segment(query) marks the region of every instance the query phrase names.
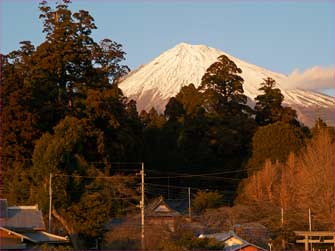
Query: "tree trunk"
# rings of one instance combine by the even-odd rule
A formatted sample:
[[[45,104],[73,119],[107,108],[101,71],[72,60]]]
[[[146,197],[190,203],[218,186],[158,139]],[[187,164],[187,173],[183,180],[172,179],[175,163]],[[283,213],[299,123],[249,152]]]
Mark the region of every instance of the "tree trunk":
[[[69,235],[71,241],[73,245],[74,249],[78,250],[84,248],[83,242],[80,239],[78,233],[76,233],[72,226],[69,224],[68,223],[53,207],[52,212],[52,214],[63,226],[66,230]]]

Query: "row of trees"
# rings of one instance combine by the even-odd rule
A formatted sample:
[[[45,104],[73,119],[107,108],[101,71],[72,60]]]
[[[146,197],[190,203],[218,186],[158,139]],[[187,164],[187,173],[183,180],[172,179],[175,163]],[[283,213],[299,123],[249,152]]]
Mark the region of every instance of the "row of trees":
[[[308,208],[313,212],[313,228],[320,230],[330,230],[333,228],[334,190],[334,153],[334,139],[332,134],[327,129],[322,129],[306,144],[308,145],[296,154],[291,153],[285,163],[266,161],[262,169],[254,174],[244,181],[243,188],[237,199],[237,203],[274,211],[264,216],[263,220],[274,223],[280,216],[280,208],[283,208],[285,215],[285,225],[289,230],[302,229],[308,229]],[[271,229],[275,229],[274,225]]]
[[[142,112],[140,116],[144,124],[145,159],[147,164],[151,167],[159,166],[166,171],[178,171],[200,173],[225,171],[231,173],[223,186],[221,181],[208,184],[207,180],[201,178],[192,180],[198,185],[203,183],[205,187],[211,186],[215,188],[235,190],[238,184],[238,179],[246,177],[246,172],[233,172],[245,168],[250,175],[253,171],[260,169],[266,159],[285,161],[289,153],[298,151],[304,144],[306,138],[310,137],[310,131],[299,123],[296,113],[292,108],[282,106],[283,96],[278,88],[275,88],[276,83],[272,78],[265,79],[260,88],[261,94],[256,97],[256,105],[254,110],[247,105],[247,98],[243,93],[243,79],[238,75],[242,72],[229,58],[224,55],[218,58],[218,62],[211,65],[207,70],[201,81],[201,85],[197,88],[192,84],[181,88],[178,94],[170,99],[163,114],[158,114],[153,108],[148,112]]]
[[[261,244],[266,245],[272,237],[273,249],[289,249],[300,248],[294,246],[295,240],[293,231],[309,230],[309,208],[312,213],[312,231],[333,231],[334,220],[334,131],[319,123],[313,130],[313,137],[307,140],[305,146],[295,153],[291,152],[285,161],[267,159],[258,171],[254,172],[240,183],[238,194],[233,207],[221,207],[213,210],[209,209],[202,215],[201,221],[214,231],[231,230],[238,224],[242,226],[248,226],[249,232],[246,238],[256,238],[249,241],[256,243],[266,237]],[[267,234],[257,232],[263,228]]]

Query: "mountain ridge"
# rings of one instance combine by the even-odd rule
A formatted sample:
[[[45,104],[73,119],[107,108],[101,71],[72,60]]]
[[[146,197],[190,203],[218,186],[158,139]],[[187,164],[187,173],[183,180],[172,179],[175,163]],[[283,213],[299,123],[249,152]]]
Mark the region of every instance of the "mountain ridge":
[[[241,60],[222,51],[205,45],[191,45],[183,42],[164,52],[149,62],[132,71],[120,82],[119,86],[128,98],[136,100],[138,110],[149,110],[153,107],[160,112],[164,111],[165,106],[169,99],[177,94],[183,86],[193,83],[197,87],[200,85],[201,79],[209,66],[216,61],[220,55],[225,55],[231,59],[242,71],[241,75],[244,80],[244,93],[249,99],[253,100],[259,93],[260,84],[264,78],[270,77],[276,80],[277,86],[285,97],[284,104],[292,107],[297,110],[298,118],[305,124],[310,126],[314,123],[315,119],[319,116],[329,124],[334,125],[333,111],[335,106],[334,98],[317,92],[300,89],[291,89],[285,88],[281,85],[288,80],[288,76],[258,66]]]

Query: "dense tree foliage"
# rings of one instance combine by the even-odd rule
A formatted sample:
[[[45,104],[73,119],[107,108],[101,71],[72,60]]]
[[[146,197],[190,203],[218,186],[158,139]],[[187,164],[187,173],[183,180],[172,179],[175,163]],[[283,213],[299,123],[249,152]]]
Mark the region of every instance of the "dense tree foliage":
[[[216,191],[198,191],[194,198],[193,199],[193,205],[192,205],[196,212],[202,212],[207,209],[214,208],[216,208],[222,205],[223,203],[223,195]]]
[[[161,140],[156,144],[150,144],[153,149],[163,149],[164,155],[160,157],[161,161],[160,166],[164,166],[165,170],[176,171],[197,172],[201,173],[211,171],[232,171],[243,168],[243,166],[250,154],[251,138],[256,127],[256,123],[252,117],[252,111],[250,107],[246,105],[247,98],[243,93],[243,80],[240,76],[241,70],[227,57],[223,55],[218,58],[218,62],[213,63],[207,70],[198,89],[191,84],[182,88],[175,98],[171,98],[166,107],[165,113],[166,121],[160,130]],[[225,184],[225,189],[234,189],[236,183],[231,180]],[[197,181],[197,184],[208,184],[207,180]],[[149,138],[154,138],[154,134],[145,136]],[[217,186],[215,182],[210,185]]]
[[[208,68],[206,72],[202,78],[201,83],[199,90],[204,92],[205,99],[204,103],[205,103],[206,110],[225,116],[234,116],[243,114],[248,115],[251,109],[246,105],[247,101],[247,97],[243,93],[243,85],[244,79],[238,74],[242,73],[242,70],[236,66],[236,64],[227,57],[228,56],[223,55],[218,58],[218,61],[214,63]]]
[[[32,61],[31,56],[36,49],[27,41],[23,41],[19,50],[13,52],[6,56],[2,56],[1,65],[2,75],[1,83],[2,107],[1,116],[2,144],[1,148],[3,183],[3,188],[4,192],[7,196],[9,201],[16,201],[21,202],[26,201],[29,197],[29,192],[25,188],[29,182],[29,178],[26,173],[28,168],[31,164],[30,160],[33,150],[34,141],[42,134],[34,126],[38,117],[30,110],[32,94],[32,90],[29,83],[25,78],[29,78],[29,66]]]
[[[241,69],[237,67],[227,56],[223,55],[218,58],[218,62],[213,63],[207,70],[203,77],[199,89],[203,94],[203,106],[206,112],[210,126],[208,131],[211,150],[214,151],[216,158],[220,158],[226,169],[236,169],[242,167],[243,160],[248,157],[251,139],[256,126],[252,117],[253,112],[247,104],[247,99],[243,92],[243,83],[244,81],[240,75]]]
[[[282,230],[289,231],[293,231],[297,229],[308,229],[308,209],[310,208],[312,212],[313,229],[324,230],[333,230],[334,213],[334,138],[327,130],[323,129],[309,141],[306,147],[301,149],[297,154],[291,153],[286,161],[282,163],[278,162],[273,164],[271,161],[266,161],[261,170],[255,173],[244,181],[244,186],[238,197],[236,203],[246,205],[250,211],[255,211],[259,212],[253,220],[262,222],[279,236]],[[284,229],[281,229],[279,223],[280,208],[284,208]]]
[[[176,96],[177,101],[178,101],[183,105],[184,109],[188,115],[196,114],[197,110],[200,109],[203,103],[203,95],[197,90],[193,84],[190,84],[190,85],[182,87],[180,91]]]
[[[179,118],[182,117],[185,113],[185,111],[182,104],[174,97],[172,97],[166,106],[164,114],[167,120],[170,121],[175,121]]]
[[[256,102],[255,111],[256,109],[256,122],[262,126],[266,125],[280,121],[287,123],[299,124],[297,121],[296,111],[289,107],[283,107],[282,104],[284,97],[281,93],[280,89],[274,87],[277,85],[275,80],[271,78],[268,78],[263,80],[265,81],[261,85],[262,87],[258,89],[264,93],[259,95],[255,98]]]
[[[54,211],[60,213],[70,229],[91,241],[102,233],[102,227],[109,217],[118,213],[117,203],[111,202],[116,190],[110,186],[106,191],[106,183],[98,179],[89,180],[72,178],[76,176],[99,176],[112,174],[110,162],[117,161],[140,161],[143,152],[138,146],[142,141],[142,126],[133,101],[127,102],[117,85],[119,78],[128,73],[128,68],[121,63],[125,56],[121,45],[107,38],[98,43],[91,37],[92,30],[96,29],[93,19],[87,11],[71,12],[68,7],[69,1],[56,2],[56,8],[52,9],[45,0],[39,5],[46,39],[36,48],[27,41],[21,43],[21,48],[2,57],[2,76],[1,91],[3,108],[1,114],[3,135],[2,146],[2,156],[4,184],[4,194],[9,200],[10,204],[30,203],[37,202],[46,213],[48,196],[47,191],[50,172],[54,174]],[[126,180],[118,180],[120,184],[127,184]]]
[[[272,124],[258,128],[253,137],[252,142],[252,156],[248,162],[248,172],[252,173],[260,168],[264,163],[267,158],[273,162],[279,161],[280,162],[285,162],[288,156],[292,152],[297,152],[300,148],[304,146],[307,136],[303,128],[299,127],[289,124],[281,122],[276,123]]]
[[[307,199],[307,194],[303,189],[317,196],[305,178],[324,172],[316,163],[321,163],[328,168],[333,163],[329,148],[334,142],[324,136],[323,130],[332,135],[334,131],[319,120],[312,131],[314,137],[305,150],[301,150],[309,139],[308,130],[300,126],[293,108],[282,106],[283,96],[272,78],[265,79],[260,89],[263,93],[256,97],[255,113],[248,105],[243,89],[242,71],[224,54],[206,70],[198,89],[192,84],[182,87],[179,93],[170,99],[163,114],[159,114],[154,108],[138,114],[135,101],[126,99],[118,86],[119,81],[130,69],[121,63],[126,57],[121,45],[107,38],[98,43],[90,35],[96,27],[92,16],[86,11],[73,12],[68,8],[69,0],[62,0],[53,8],[43,1],[39,5],[45,40],[35,48],[29,41],[23,41],[19,49],[1,57],[1,129],[2,196],[7,197],[10,204],[38,203],[44,213],[48,210],[49,173],[53,173],[53,217],[61,223],[72,238],[86,241],[86,245],[74,247],[79,248],[92,246],[94,239],[103,236],[105,223],[112,217],[123,215],[129,203],[138,204],[135,175],[127,176],[114,169],[113,163],[145,161],[147,172],[158,173],[163,177],[154,181],[160,184],[170,172],[177,175],[167,186],[179,185],[218,189],[220,192],[199,192],[195,197],[193,207],[201,212],[208,208],[216,207],[226,201],[232,201],[239,183],[249,169],[249,177],[243,184],[237,202],[257,203],[266,200],[265,212],[279,206],[288,208],[295,198],[283,195],[292,188],[296,195]],[[178,239],[176,235],[168,233],[169,238],[166,243],[151,229],[161,248],[186,250],[197,248],[220,248],[219,244],[210,240],[199,240],[187,233]],[[329,199],[333,191],[324,186],[320,186],[323,191],[322,209],[317,209],[315,200],[309,204],[327,225],[325,217],[330,217]],[[302,188],[291,187],[283,179],[299,183]],[[138,247],[138,235],[132,243],[126,242],[127,247]],[[222,190],[230,190],[230,196],[221,197]],[[298,161],[293,159],[293,153],[298,155]],[[186,179],[177,179],[182,173]],[[158,189],[148,196],[158,194]],[[331,172],[327,169],[325,173],[330,176]],[[298,210],[305,210],[307,204]],[[253,220],[259,216],[249,216]],[[258,207],[251,212],[257,213]],[[214,175],[198,175],[205,173]]]
[[[106,139],[104,135],[104,131],[98,129],[87,119],[80,119],[68,116],[56,126],[53,134],[46,133],[37,141],[33,157],[33,165],[31,169],[32,178],[34,187],[32,188],[34,192],[31,196],[33,200],[38,202],[45,212],[48,208],[48,174],[52,173],[54,177],[52,183],[54,194],[53,205],[55,210],[62,213],[62,217],[72,226],[75,232],[80,234],[84,237],[94,238],[102,234],[103,226],[111,216],[117,214],[118,204],[113,202],[114,195],[118,193],[118,197],[123,196],[130,199],[136,195],[136,192],[126,189],[122,189],[118,191],[117,187],[122,185],[126,187],[126,184],[134,182],[134,177],[125,178],[124,180],[115,178],[106,180],[100,178],[110,172],[108,163],[106,159],[114,157],[107,155],[113,153],[112,148],[107,152]],[[119,149],[114,149],[114,154],[118,155]]]
[[[153,224],[149,227],[145,228],[145,237],[144,241],[146,250],[164,250],[168,251],[173,250],[177,251],[200,250],[221,250],[225,247],[224,243],[220,242],[213,238],[198,238],[191,226],[192,224],[180,218],[176,223],[175,230],[174,232],[170,231],[166,224]],[[130,247],[133,250],[140,249],[141,240],[139,235],[140,227],[133,222],[124,222],[117,227],[106,234],[104,241],[103,248],[111,250],[129,250]]]

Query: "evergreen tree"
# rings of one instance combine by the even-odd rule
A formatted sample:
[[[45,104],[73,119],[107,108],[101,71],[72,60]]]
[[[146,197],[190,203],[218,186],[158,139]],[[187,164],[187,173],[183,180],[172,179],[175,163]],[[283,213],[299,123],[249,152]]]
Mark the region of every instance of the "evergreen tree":
[[[204,92],[204,100],[207,110],[226,116],[235,116],[242,113],[246,114],[250,113],[251,109],[246,105],[247,101],[247,97],[243,93],[243,85],[244,79],[238,74],[242,73],[242,70],[236,66],[236,64],[227,57],[228,56],[223,55],[218,58],[218,62],[213,63],[207,70],[202,79],[199,88],[200,91]]]
[[[264,93],[260,95],[255,98],[256,102],[255,111],[256,109],[256,122],[262,126],[266,125],[280,121],[288,123],[299,124],[296,119],[297,118],[296,111],[289,107],[283,107],[282,104],[284,97],[281,93],[280,89],[274,87],[277,85],[275,80],[271,78],[266,78],[263,83],[261,83],[262,87],[258,89]]]
[[[105,175],[110,175],[111,173],[106,173],[108,163],[104,163],[115,156],[118,159],[118,149],[111,149],[110,145],[118,142],[108,142],[115,139],[106,139],[105,131],[96,128],[89,120],[66,116],[54,129],[52,134],[46,133],[37,141],[33,156],[33,165],[31,169],[32,179],[33,183],[30,189],[34,192],[31,196],[32,201],[38,202],[43,211],[47,211],[48,207],[48,176],[50,172],[54,175],[52,186],[54,191],[53,202],[53,210],[59,214],[64,220],[68,229],[70,230],[69,234],[74,242],[74,235],[78,234],[92,246],[92,239],[101,236],[104,230],[104,224],[121,209],[119,204],[114,201],[115,193],[118,192],[118,197],[123,196],[131,201],[130,197],[134,197],[136,192],[128,188],[128,184],[133,186],[134,178],[124,177],[124,179],[117,179],[113,177],[109,179],[99,179]],[[114,150],[111,154],[108,150]],[[125,189],[118,189],[123,186]]]
[[[157,162],[161,167],[161,163],[163,163],[164,155],[165,153],[162,152],[162,145],[164,144],[162,134],[163,128],[166,122],[165,117],[161,115],[153,108],[147,113],[146,111],[142,111],[140,117],[142,122],[144,126],[143,132],[144,142],[144,159],[147,164],[145,165],[147,166],[153,165],[154,167]]]
[[[191,84],[187,86],[183,86],[180,91],[176,96],[177,101],[182,104],[185,111],[187,115],[195,114],[200,107],[202,106],[203,102],[203,98],[202,93],[201,93],[195,88],[194,84]]]
[[[24,173],[29,170],[35,142],[44,132],[52,132],[52,128],[68,114],[80,118],[88,117],[92,118],[90,111],[94,104],[90,104],[91,101],[101,102],[91,97],[95,95],[102,97],[113,94],[114,105],[108,104],[114,118],[107,122],[114,123],[118,120],[127,120],[123,113],[125,103],[123,95],[117,84],[119,78],[128,72],[128,68],[120,63],[124,58],[125,54],[122,50],[122,46],[110,40],[106,39],[99,43],[95,42],[91,36],[92,30],[96,29],[93,19],[87,11],[71,12],[68,7],[69,1],[65,0],[57,3],[55,9],[50,8],[46,1],[42,1],[39,6],[41,13],[40,17],[43,22],[43,31],[45,35],[45,41],[35,48],[29,41],[21,42],[21,49],[2,56],[2,101],[3,105],[2,112],[2,129],[5,136],[2,141],[2,156],[6,190],[11,203],[17,203],[27,199],[28,194],[24,195],[24,199],[16,198],[16,194],[25,194],[15,192],[15,187],[20,187],[17,182],[11,189],[12,180],[15,176],[10,173]],[[119,124],[125,126],[124,122]],[[22,189],[23,192],[29,189]]]
[[[44,131],[53,127],[61,119],[67,114],[82,116],[82,113],[85,108],[85,101],[88,89],[94,89],[101,90],[114,88],[111,84],[111,82],[115,84],[120,77],[128,72],[128,67],[119,64],[124,58],[125,54],[122,50],[122,46],[108,39],[104,39],[100,43],[96,43],[91,36],[92,31],[96,28],[94,20],[87,11],[81,11],[72,14],[68,7],[68,0],[57,4],[56,9],[52,10],[44,0],[40,5],[41,14],[40,17],[43,20],[46,39],[38,48],[34,56],[39,63],[32,69],[33,83],[33,87],[36,91],[33,106],[35,112],[43,111],[40,117],[40,125],[47,115],[53,117],[48,119],[49,123],[45,125]]]
[[[223,203],[223,196],[217,191],[198,191],[194,198],[192,202],[192,205],[196,212],[202,212],[207,209],[220,207]]]
[[[143,120],[147,128],[162,128],[164,125],[166,121],[164,116],[158,113],[156,109],[154,107],[150,109],[149,113],[143,112],[141,114]]]
[[[209,146],[209,137],[208,137],[210,126],[209,120],[206,116],[204,109],[199,109],[198,111],[185,117],[183,123],[183,125],[180,131],[179,136],[177,140],[179,150],[182,155],[185,166],[190,167],[195,169],[201,167],[205,164],[210,165],[217,161],[214,154],[212,150]]]
[[[79,175],[88,176],[111,175],[110,161],[137,161],[141,160],[142,150],[137,146],[142,144],[142,127],[133,102],[128,103],[117,85],[120,78],[129,71],[121,63],[125,55],[120,44],[107,39],[97,44],[91,37],[92,30],[96,29],[93,19],[87,11],[71,12],[68,7],[70,1],[64,0],[57,3],[54,10],[44,1],[40,3],[41,18],[43,22],[45,41],[35,48],[30,42],[22,42],[21,49],[1,57],[1,116],[3,136],[1,143],[4,184],[4,196],[9,198],[11,204],[28,203],[38,203],[44,210],[47,205],[47,190],[48,178],[50,171],[56,175],[64,175],[55,180],[54,209],[64,217],[72,230],[89,240],[102,234],[103,225],[112,214],[119,211],[118,204],[110,201],[116,193],[105,193],[106,186],[99,180],[84,181],[76,179],[72,176]],[[122,181],[115,182],[121,187],[126,182]],[[82,211],[91,208],[87,213]]]
[[[27,41],[22,41],[20,49],[5,56],[3,55],[1,59],[1,128],[2,131],[1,148],[2,167],[1,168],[4,194],[10,203],[21,203],[25,201],[29,198],[29,191],[25,186],[29,185],[28,169],[31,164],[30,160],[33,151],[34,141],[42,134],[34,125],[37,119],[36,114],[32,113],[30,109],[32,92],[29,82],[24,80],[29,77],[29,65],[33,64],[31,56],[35,51],[34,45]]]
[[[289,154],[292,152],[296,153],[298,151],[304,146],[308,136],[303,128],[299,127],[279,121],[279,122],[258,128],[254,135],[252,139],[252,156],[249,160],[247,166],[249,170],[249,174],[253,173],[258,170],[262,167],[267,158],[273,162],[278,161],[282,163],[286,161]]]
[[[185,113],[183,106],[175,97],[171,97],[165,109],[164,114],[167,120],[171,121],[175,121],[180,117],[182,117]]]
[[[256,126],[251,114],[252,110],[246,104],[247,99],[243,92],[243,79],[238,75],[242,72],[227,56],[221,56],[217,62],[210,66],[202,79],[201,86],[197,89],[191,84],[182,88],[175,98],[171,98],[164,112],[168,120],[157,134],[162,137],[150,137],[146,134],[145,146],[153,151],[146,153],[146,158],[158,163],[161,170],[163,166],[172,171],[197,172],[231,170],[241,168],[250,154],[251,138]],[[236,182],[225,182],[225,189],[233,189],[237,186]],[[149,114],[143,112],[146,128],[150,126]],[[200,179],[195,181],[198,186],[204,185],[208,186],[206,180]],[[165,154],[160,154],[155,152],[158,147]],[[157,117],[153,111],[151,111],[153,117]],[[216,187],[216,181],[210,184]],[[154,136],[153,131],[149,133]]]
[[[216,157],[216,160],[227,168],[231,169],[240,168],[244,161],[249,156],[251,145],[251,139],[256,126],[252,117],[253,111],[247,104],[247,98],[243,93],[243,78],[238,74],[242,73],[241,69],[237,67],[227,56],[223,55],[218,58],[220,60],[210,66],[203,77],[199,89],[203,94],[203,106],[209,121],[210,126],[207,132],[209,147]]]

